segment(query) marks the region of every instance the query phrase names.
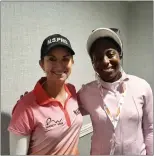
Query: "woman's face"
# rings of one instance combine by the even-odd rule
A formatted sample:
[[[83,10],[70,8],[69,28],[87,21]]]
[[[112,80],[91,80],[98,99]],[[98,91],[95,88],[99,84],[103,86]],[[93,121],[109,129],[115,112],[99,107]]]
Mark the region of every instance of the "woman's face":
[[[118,51],[116,50],[117,48],[115,44],[111,41],[104,39],[98,39],[94,44],[92,47],[91,51],[92,57],[92,61],[94,68],[94,70],[98,73],[102,80],[106,81],[107,82],[113,82],[117,80],[121,77],[120,66],[120,57]]]
[[[64,82],[69,76],[70,75],[73,63],[74,63],[72,55],[68,52],[67,48],[59,47],[55,47],[57,48],[52,49],[47,56],[45,56],[43,60],[40,61],[40,65],[46,74],[46,75],[49,80],[56,81],[62,81]]]

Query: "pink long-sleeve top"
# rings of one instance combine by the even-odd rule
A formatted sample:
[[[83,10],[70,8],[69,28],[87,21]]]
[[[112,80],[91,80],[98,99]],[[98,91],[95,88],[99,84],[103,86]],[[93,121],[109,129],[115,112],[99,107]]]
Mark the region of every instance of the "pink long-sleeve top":
[[[85,85],[78,91],[78,97],[80,105],[90,116],[92,121],[93,129],[93,133],[91,145],[91,155],[109,155],[111,148],[111,142],[112,136],[115,132],[115,149],[114,154],[117,155],[153,155],[153,97],[152,90],[149,84],[144,80],[138,77],[126,74],[123,72],[122,78],[114,83],[108,83],[101,80],[102,89],[103,95],[103,100],[98,88],[98,84],[96,80]],[[118,102],[121,96],[120,87],[123,81],[126,85],[126,94],[124,98],[124,102],[121,109],[120,118],[116,128],[114,129],[113,125],[111,121],[104,110],[104,105],[105,103],[114,117],[118,106]]]

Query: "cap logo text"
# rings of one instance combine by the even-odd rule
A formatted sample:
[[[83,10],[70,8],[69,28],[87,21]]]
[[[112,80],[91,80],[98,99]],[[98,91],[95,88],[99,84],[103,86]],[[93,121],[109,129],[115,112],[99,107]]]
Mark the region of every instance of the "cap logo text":
[[[48,45],[55,42],[59,42],[59,41],[63,43],[68,44],[67,40],[63,38],[61,38],[57,37],[59,38],[54,38],[47,40],[47,45]]]

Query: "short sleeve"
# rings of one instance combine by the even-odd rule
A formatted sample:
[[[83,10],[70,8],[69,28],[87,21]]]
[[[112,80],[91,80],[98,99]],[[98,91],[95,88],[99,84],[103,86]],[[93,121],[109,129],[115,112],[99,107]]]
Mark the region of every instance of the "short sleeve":
[[[19,135],[30,135],[34,128],[34,119],[32,111],[30,107],[26,106],[26,104],[21,101],[18,101],[14,108],[13,107],[12,116],[8,129],[8,130],[13,133]]]

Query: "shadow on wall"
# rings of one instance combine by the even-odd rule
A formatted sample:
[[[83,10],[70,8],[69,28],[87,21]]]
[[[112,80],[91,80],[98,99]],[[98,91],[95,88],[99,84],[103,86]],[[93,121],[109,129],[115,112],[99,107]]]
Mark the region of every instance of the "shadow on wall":
[[[1,113],[1,155],[9,155],[10,154],[9,151],[9,132],[7,131],[8,125],[10,121],[11,118],[9,114],[2,112]]]

